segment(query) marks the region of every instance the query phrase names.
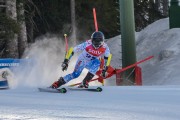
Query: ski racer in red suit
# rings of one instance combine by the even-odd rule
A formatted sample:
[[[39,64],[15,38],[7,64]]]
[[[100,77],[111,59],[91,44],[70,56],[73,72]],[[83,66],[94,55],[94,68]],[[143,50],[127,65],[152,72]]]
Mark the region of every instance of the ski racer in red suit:
[[[67,69],[68,67],[68,63],[73,54],[77,52],[82,52],[79,56],[74,69],[73,73],[67,75],[63,77],[61,77],[50,86],[53,88],[57,88],[73,79],[77,78],[80,75],[84,68],[86,68],[88,69],[88,73],[87,74],[80,85],[77,87],[83,87],[88,88],[88,83],[94,76],[98,70],[100,65],[100,58],[104,56],[104,61],[105,61],[103,70],[102,71],[102,76],[105,77],[108,66],[106,66],[107,61],[110,54],[110,52],[109,48],[105,42],[104,41],[104,35],[102,32],[98,31],[93,33],[90,40],[88,40],[85,42],[74,47],[69,58],[66,58],[62,64],[62,69],[63,71]]]

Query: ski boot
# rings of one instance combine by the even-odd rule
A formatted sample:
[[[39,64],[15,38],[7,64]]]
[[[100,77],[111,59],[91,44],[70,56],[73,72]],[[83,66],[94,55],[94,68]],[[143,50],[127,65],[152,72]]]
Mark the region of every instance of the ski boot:
[[[60,77],[59,80],[54,82],[50,87],[55,89],[65,84],[66,83],[63,78],[64,77]]]
[[[83,80],[82,83],[77,87],[80,88],[88,88],[89,84],[88,84],[90,80],[94,77],[94,74],[90,73],[89,71],[86,76]]]
[[[83,80],[82,83],[77,87],[80,88],[88,88],[89,84],[88,85],[88,81]]]

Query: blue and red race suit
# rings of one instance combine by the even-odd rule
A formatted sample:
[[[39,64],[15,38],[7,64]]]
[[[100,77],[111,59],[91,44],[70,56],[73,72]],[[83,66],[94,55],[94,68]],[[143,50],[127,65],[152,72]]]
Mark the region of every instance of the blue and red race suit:
[[[95,75],[96,71],[97,72],[100,65],[100,57],[105,56],[103,57],[108,57],[110,53],[109,47],[108,47],[106,43],[103,43],[103,45],[96,49],[93,46],[91,40],[87,40],[87,41],[74,47],[73,50],[74,53],[81,52],[82,52],[79,56],[77,61],[75,67],[74,71],[70,74],[67,75],[63,77],[65,81],[65,82],[69,82],[69,81],[78,77],[79,77],[79,76],[82,72],[84,68],[88,69],[90,73],[94,74]]]

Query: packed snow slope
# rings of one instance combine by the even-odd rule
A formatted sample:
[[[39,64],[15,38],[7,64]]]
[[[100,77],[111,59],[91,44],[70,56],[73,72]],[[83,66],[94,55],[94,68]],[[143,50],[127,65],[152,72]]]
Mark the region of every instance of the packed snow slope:
[[[137,61],[141,60],[149,56],[153,55],[155,57],[154,58],[139,65],[142,69],[143,81],[143,85],[180,85],[180,59],[179,61],[180,55],[180,28],[169,29],[169,20],[170,19],[167,18],[156,21],[148,26],[143,30],[140,32],[136,33],[136,49]],[[107,42],[110,47],[113,56],[111,64],[115,67],[117,68],[122,65],[121,64],[121,55],[120,44],[121,46],[120,36],[116,37],[108,40]],[[113,82],[110,83],[114,84]]]
[[[180,106],[179,102],[180,98],[180,87],[178,86],[130,86],[119,87],[113,86],[109,87],[105,86],[107,87],[103,87],[103,91],[100,93],[96,92],[78,91],[69,91],[65,94],[59,93],[50,93],[40,92],[35,88],[19,88],[7,90],[0,90],[0,119],[3,120],[179,120],[180,116],[179,114],[180,110]]]
[[[147,56],[153,55],[154,59],[144,64],[142,64],[143,72],[143,84],[146,85],[180,85],[180,69],[179,71],[180,65],[180,59],[179,61],[180,55],[180,28],[169,29],[169,19],[162,19],[152,24],[145,29],[141,32],[140,32],[138,37],[137,40],[137,53],[138,59],[141,59]]]

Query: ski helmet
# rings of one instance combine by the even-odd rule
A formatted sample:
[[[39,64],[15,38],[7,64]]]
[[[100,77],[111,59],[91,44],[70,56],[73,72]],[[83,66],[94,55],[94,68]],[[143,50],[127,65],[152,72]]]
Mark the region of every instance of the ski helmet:
[[[104,43],[104,38],[105,40],[104,35],[101,31],[97,31],[93,33],[91,37],[93,47],[97,49],[98,48]]]

